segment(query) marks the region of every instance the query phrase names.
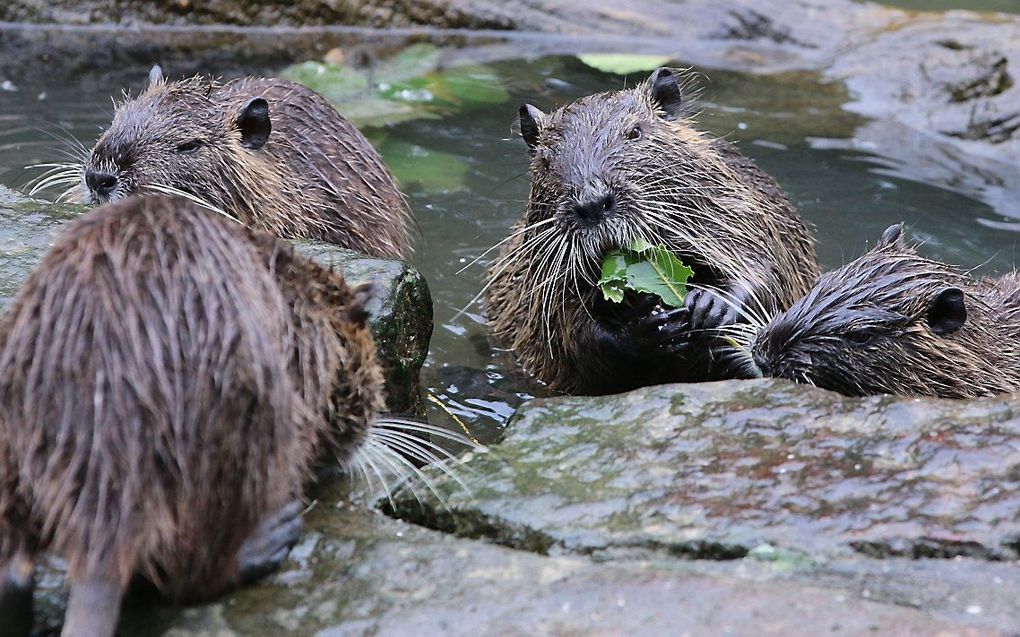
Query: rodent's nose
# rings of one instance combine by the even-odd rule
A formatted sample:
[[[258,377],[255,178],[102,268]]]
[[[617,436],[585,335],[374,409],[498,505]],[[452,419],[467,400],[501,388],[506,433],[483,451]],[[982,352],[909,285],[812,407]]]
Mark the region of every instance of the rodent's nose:
[[[599,223],[615,207],[615,197],[611,194],[604,194],[606,195],[597,196],[578,203],[574,205],[571,211],[576,218],[586,223],[593,224]]]
[[[85,181],[88,188],[98,196],[103,198],[107,197],[113,192],[117,185],[118,179],[116,175],[109,173],[100,171],[88,170],[85,175]]]
[[[768,357],[764,355],[764,353],[757,349],[753,349],[752,356],[754,363],[762,374],[762,375],[767,377],[775,375],[773,367]]]

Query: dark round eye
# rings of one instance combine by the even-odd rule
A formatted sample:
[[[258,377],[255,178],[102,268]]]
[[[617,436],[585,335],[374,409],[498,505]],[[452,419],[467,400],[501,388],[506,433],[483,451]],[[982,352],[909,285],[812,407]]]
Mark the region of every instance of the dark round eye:
[[[550,167],[550,160],[546,157],[538,157],[538,164],[542,170],[548,170]]]
[[[875,335],[873,332],[865,330],[860,330],[858,331],[849,332],[843,337],[848,341],[860,345],[864,345],[870,343],[873,339]]]
[[[642,128],[640,124],[637,124],[627,131],[626,138],[629,140],[639,140],[643,136],[643,132]]]
[[[198,140],[192,140],[178,145],[176,149],[178,153],[192,153],[197,151],[203,144]]]

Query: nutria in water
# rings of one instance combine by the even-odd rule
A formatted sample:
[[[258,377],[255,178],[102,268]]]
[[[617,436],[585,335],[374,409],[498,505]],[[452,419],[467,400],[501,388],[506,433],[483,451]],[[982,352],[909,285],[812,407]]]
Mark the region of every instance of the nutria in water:
[[[37,555],[47,550],[67,559],[70,593],[64,635],[111,635],[115,627],[122,594],[133,574],[140,574],[173,599],[197,599],[212,596],[281,562],[299,532],[301,487],[320,448],[327,446],[342,463],[353,464],[352,453],[372,440],[372,422],[382,405],[382,381],[365,315],[366,288],[348,288],[340,275],[295,254],[283,241],[250,230],[179,198],[131,197],[99,208],[69,225],[0,319],[0,605],[7,630],[30,613],[32,566]]]
[[[508,344],[527,370],[561,391],[602,394],[660,382],[706,380],[735,374],[728,361],[717,356],[721,343],[714,331],[737,321],[746,307],[784,309],[809,290],[819,267],[809,230],[777,184],[731,145],[697,130],[688,113],[688,101],[676,72],[662,67],[637,88],[588,96],[546,115],[529,104],[520,109],[521,133],[531,154],[531,187],[528,205],[487,275],[486,313],[496,339]],[[693,286],[682,308],[666,310],[648,295],[629,294],[622,305],[604,301],[596,285],[605,253],[640,239],[666,247],[694,269]]]
[[[134,193],[157,192],[187,196],[237,218],[246,225],[286,238],[306,238],[326,241],[370,255],[391,258],[406,258],[410,253],[408,225],[413,222],[411,212],[392,175],[368,140],[323,97],[302,85],[280,79],[244,78],[221,84],[206,76],[168,82],[155,66],[146,91],[119,104],[111,126],[103,133],[81,166],[68,167],[69,175],[55,175],[56,183],[73,179],[81,203],[103,204]]]
[[[903,238],[901,225],[890,226],[874,249],[834,271],[824,274],[806,296],[759,329],[749,328],[745,349],[751,371],[810,384],[855,396],[882,394],[968,398],[1015,392],[1020,388],[1020,278],[1015,271],[996,278],[975,280],[955,268],[921,256]]]

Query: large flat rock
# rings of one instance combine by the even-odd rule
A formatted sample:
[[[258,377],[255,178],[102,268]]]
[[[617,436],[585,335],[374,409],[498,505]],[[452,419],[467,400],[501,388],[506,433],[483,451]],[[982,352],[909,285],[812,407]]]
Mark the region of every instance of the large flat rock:
[[[448,509],[429,501],[424,509],[406,497],[398,503],[400,516],[465,535],[540,552],[605,556],[637,550],[715,559],[742,557],[763,544],[799,553],[815,560],[860,553],[873,556],[948,557],[963,555],[998,560],[1017,560],[1020,531],[1020,422],[1012,400],[966,402],[899,400],[890,397],[853,399],[782,381],[759,380],[655,387],[617,396],[538,399],[523,406],[510,424],[508,437],[492,453],[472,459],[468,480],[471,496],[451,483],[441,487]]]
[[[821,634],[931,636],[996,635],[1005,634],[964,614],[961,618],[936,617],[922,610],[865,598],[870,595],[813,584],[759,579],[734,573],[709,573],[681,561],[600,564],[578,557],[548,557],[453,537],[397,521],[346,501],[344,484],[336,483],[319,492],[317,504],[306,517],[307,533],[282,570],[261,583],[226,596],[210,604],[180,610],[137,598],[126,605],[119,633],[122,637],[161,634],[177,637],[311,635],[335,637],[353,635],[617,635],[644,634],[817,636]],[[55,576],[50,578],[40,596],[39,628],[53,630],[59,624],[62,601]]]
[[[341,269],[350,282],[375,281],[379,293],[369,306],[370,320],[377,343],[379,358],[385,369],[388,395],[388,409],[396,413],[423,414],[424,408],[419,381],[419,372],[427,354],[433,326],[431,296],[427,283],[418,270],[406,262],[374,258],[325,244],[301,243],[298,248],[321,262]],[[33,200],[0,186],[0,305],[13,297],[67,222],[86,212],[87,207],[55,204]]]

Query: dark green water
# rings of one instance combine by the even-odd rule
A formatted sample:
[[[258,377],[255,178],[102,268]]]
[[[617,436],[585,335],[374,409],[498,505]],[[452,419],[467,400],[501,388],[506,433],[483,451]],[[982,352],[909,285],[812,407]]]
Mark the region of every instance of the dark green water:
[[[504,424],[514,406],[529,390],[504,357],[489,345],[477,305],[468,304],[480,289],[485,260],[459,273],[469,262],[504,237],[527,198],[526,154],[523,143],[510,132],[518,104],[527,100],[547,110],[584,94],[621,87],[623,78],[592,69],[570,56],[499,62],[488,68],[510,95],[505,103],[365,131],[397,172],[422,228],[414,260],[430,282],[435,304],[436,327],[424,375],[426,385],[466,419],[480,437],[488,437]],[[860,254],[890,223],[906,221],[914,237],[925,241],[924,251],[936,257],[984,271],[1006,270],[1014,265],[1019,234],[988,227],[984,220],[1002,220],[984,204],[930,184],[890,177],[883,161],[864,153],[830,149],[850,136],[859,121],[839,109],[845,98],[839,86],[820,86],[811,75],[790,75],[769,78],[714,72],[704,82],[702,126],[734,141],[776,178],[816,228],[821,259],[829,267]],[[125,88],[138,88],[144,77],[131,77],[115,85],[83,79],[79,86],[55,88],[39,77],[38,84],[0,91],[0,183],[18,188],[39,172],[23,168],[32,163],[62,160],[62,144],[51,137],[73,135],[89,147],[112,114],[111,97]]]
[[[960,9],[989,12],[1020,13],[1020,1],[1015,0],[881,0],[881,4],[895,6],[906,9],[925,11],[946,11]]]

